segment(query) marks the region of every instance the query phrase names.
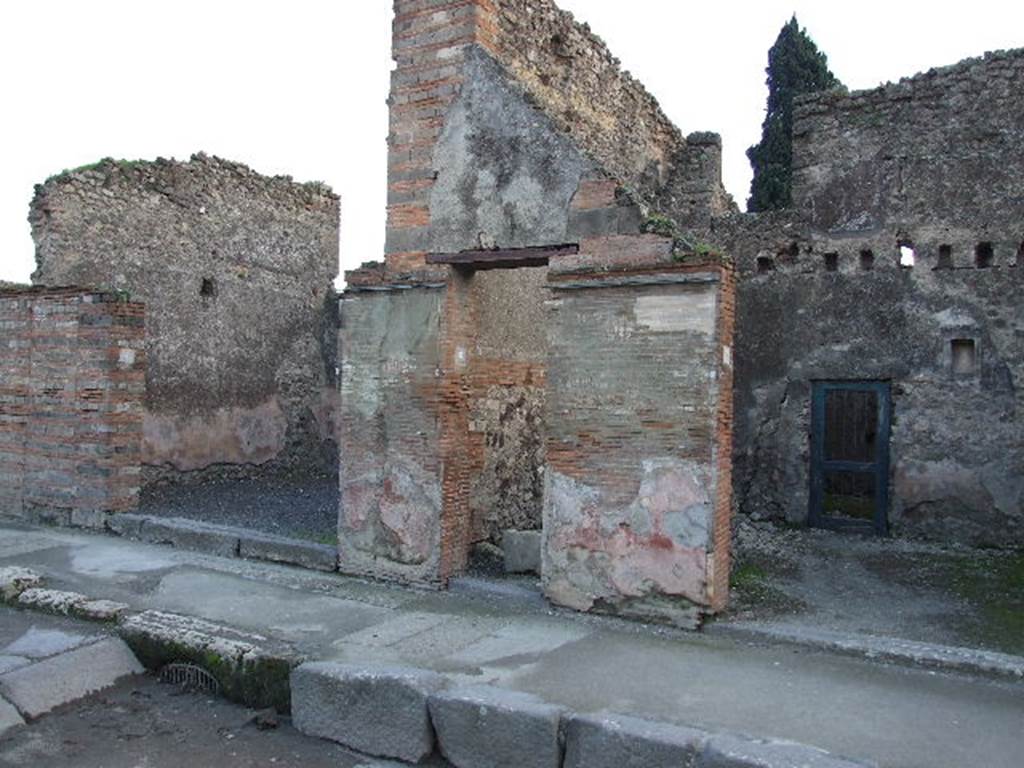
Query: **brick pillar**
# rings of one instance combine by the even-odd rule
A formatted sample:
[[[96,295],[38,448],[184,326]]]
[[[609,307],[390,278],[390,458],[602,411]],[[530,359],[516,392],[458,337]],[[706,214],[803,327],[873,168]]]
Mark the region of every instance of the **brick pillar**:
[[[493,0],[394,0],[395,16],[393,30],[393,57],[396,63],[391,82],[388,170],[388,207],[386,249],[388,267],[400,272],[414,270],[423,266],[425,254],[429,249],[430,195],[436,176],[432,161],[435,145],[441,133],[445,113],[457,96],[463,79],[463,66],[466,47],[476,44],[493,50],[496,44],[497,8]]]

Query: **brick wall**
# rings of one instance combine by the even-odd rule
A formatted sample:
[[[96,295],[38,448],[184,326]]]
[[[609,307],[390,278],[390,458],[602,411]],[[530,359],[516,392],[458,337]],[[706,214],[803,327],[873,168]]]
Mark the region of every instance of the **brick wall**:
[[[142,403],[145,392],[144,307],[115,295],[69,288],[7,290],[0,292],[0,339],[5,351],[0,361],[0,503],[3,513],[63,524],[97,525],[103,513],[131,511],[137,504],[140,482],[140,453],[142,430]]]
[[[552,310],[547,400],[547,470],[545,479],[543,574],[545,592],[555,603],[692,627],[708,612],[723,607],[727,593],[730,492],[732,280],[731,272],[716,263],[693,263],[674,254],[670,240],[654,237],[584,240],[579,255],[557,259],[551,266]]]

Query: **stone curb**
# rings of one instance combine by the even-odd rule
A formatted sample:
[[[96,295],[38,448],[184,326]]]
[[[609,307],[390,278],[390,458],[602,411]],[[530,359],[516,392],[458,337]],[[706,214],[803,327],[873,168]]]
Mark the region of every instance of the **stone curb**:
[[[561,707],[546,703],[532,695],[485,686],[475,686],[443,691],[431,696],[429,702],[430,713],[441,753],[455,768],[502,768],[507,765],[522,768],[559,768],[562,764],[562,749],[559,724],[568,711]]]
[[[151,610],[122,616],[117,631],[147,669],[158,671],[169,663],[191,663],[210,673],[219,683],[222,694],[228,699],[256,709],[272,707],[283,713],[290,711],[291,697],[289,678],[292,670],[304,661],[289,645],[273,642],[264,637],[188,616]]]
[[[306,734],[335,741],[365,754],[420,763],[439,749],[455,768],[500,768],[513,765],[525,768],[653,768],[692,764],[699,768],[868,768],[874,764],[837,758],[817,748],[783,741],[756,740],[733,734],[712,734],[684,726],[655,722],[612,713],[576,714],[526,693],[489,686],[450,688],[446,677],[424,669],[324,662],[306,662],[284,643],[189,616],[150,610],[139,613],[120,612],[118,631],[132,660],[156,672],[172,661],[196,664],[215,676],[226,698],[254,708],[274,707],[282,712],[291,711],[296,729]],[[0,593],[25,607],[71,612],[71,604],[96,603],[82,594],[41,589],[42,578],[26,568],[0,568]]]
[[[302,733],[334,741],[366,754],[418,763],[434,752],[435,740],[428,704],[429,697],[446,686],[445,678],[435,673],[413,668],[378,666],[365,666],[314,661],[300,666],[291,675],[293,724]]]
[[[881,637],[855,633],[843,633],[818,629],[775,624],[749,622],[741,624],[720,623],[712,625],[711,633],[744,640],[770,641],[817,649],[845,655],[909,666],[1024,681],[1024,657],[969,648],[938,645],[887,637]]]
[[[579,715],[525,693],[493,687],[449,688],[444,677],[430,671],[398,667],[314,662],[298,666],[292,674],[293,724],[302,733],[327,739],[367,754],[419,763],[430,755],[436,745],[454,768],[534,768],[675,768],[680,765],[693,765],[699,768],[876,768],[875,764],[837,757],[817,748],[785,741],[752,739],[736,734],[716,734],[684,726],[649,721],[618,714]]]
[[[326,572],[337,572],[337,547],[299,539],[294,539],[232,526],[219,525],[186,518],[169,518],[131,513],[93,513],[88,515],[72,516],[70,527],[108,533],[149,543],[166,545],[221,557],[242,558],[300,567]]]
[[[126,604],[102,599],[94,600],[81,593],[71,592],[34,587],[25,590],[18,596],[17,603],[20,607],[29,608],[60,615],[71,616],[85,620],[105,622],[114,621],[130,607]]]

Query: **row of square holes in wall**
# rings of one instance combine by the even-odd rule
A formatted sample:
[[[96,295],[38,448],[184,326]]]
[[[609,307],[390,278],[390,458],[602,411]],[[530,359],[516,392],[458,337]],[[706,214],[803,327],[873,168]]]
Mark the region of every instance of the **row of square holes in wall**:
[[[992,242],[984,241],[977,244],[974,255],[974,265],[978,268],[991,268],[995,261],[995,250]],[[911,268],[915,266],[917,255],[912,242],[901,240],[898,244],[898,259],[900,267]],[[939,246],[937,263],[934,269],[954,269],[953,252],[951,245],[944,244]],[[863,249],[859,255],[859,265],[862,270],[872,270],[875,265],[875,253],[869,249]],[[834,251],[823,254],[826,271],[839,271],[839,254]],[[757,271],[764,274],[775,269],[775,260],[770,257],[757,257]],[[1024,241],[1018,248],[1016,255],[1016,264],[1024,263]]]

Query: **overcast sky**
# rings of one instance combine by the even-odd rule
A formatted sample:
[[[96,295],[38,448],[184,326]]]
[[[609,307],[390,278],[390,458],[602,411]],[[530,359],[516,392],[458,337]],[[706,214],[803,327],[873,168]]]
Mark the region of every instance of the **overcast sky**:
[[[34,265],[26,215],[33,185],[55,173],[103,158],[150,159],[160,156],[184,159],[199,150],[246,163],[259,172],[327,182],[342,196],[341,268],[382,257],[384,228],[388,75],[390,68],[390,0],[216,0],[161,2],[150,0],[12,0],[0,6],[0,76],[4,161],[0,175],[0,279],[27,280]],[[768,48],[793,11],[828,57],[833,72],[851,89],[867,88],[990,50],[1024,46],[1024,2],[977,0],[971,3],[778,0],[691,2],[668,0],[561,0],[561,4],[605,39],[626,68],[644,83],[683,132],[713,130],[723,134],[725,185],[742,206],[749,190],[750,170],[743,151],[758,139],[766,95],[764,76]]]

